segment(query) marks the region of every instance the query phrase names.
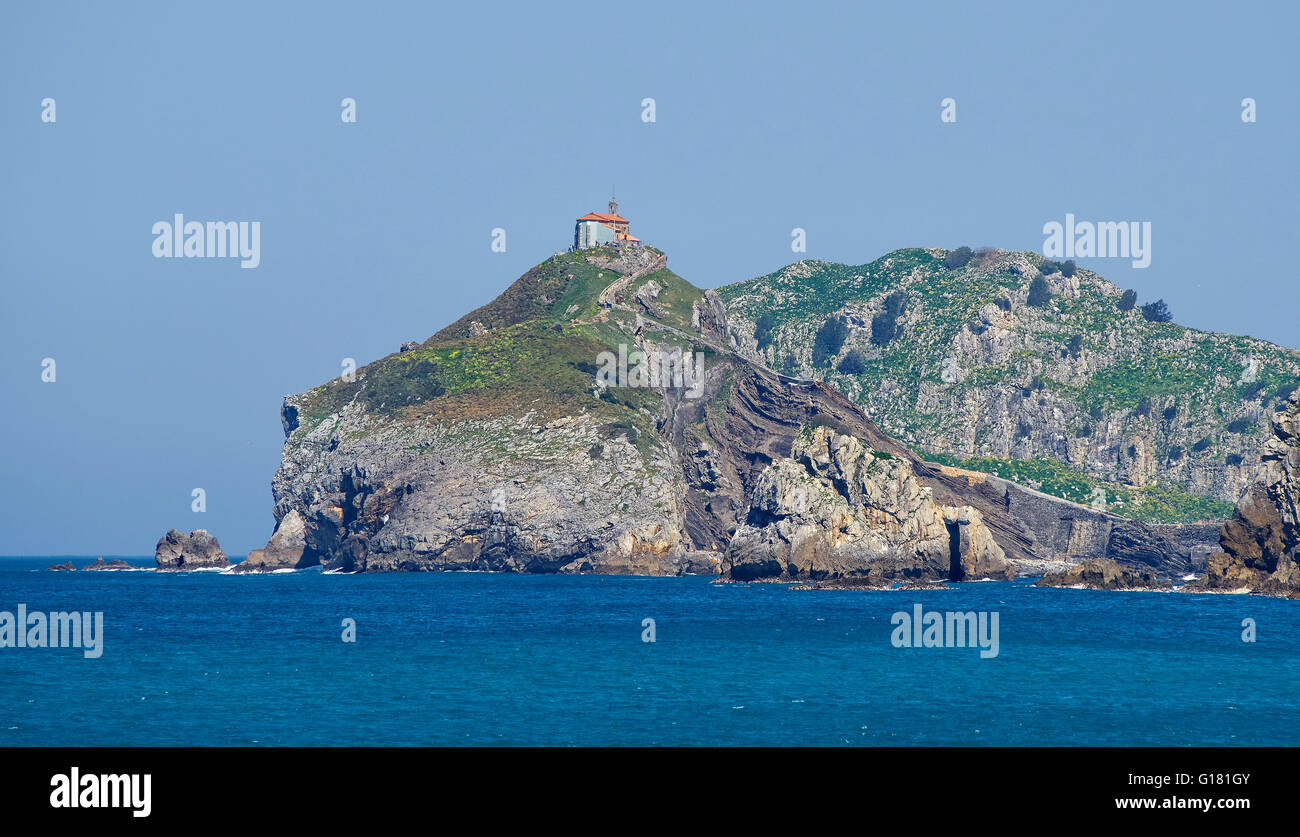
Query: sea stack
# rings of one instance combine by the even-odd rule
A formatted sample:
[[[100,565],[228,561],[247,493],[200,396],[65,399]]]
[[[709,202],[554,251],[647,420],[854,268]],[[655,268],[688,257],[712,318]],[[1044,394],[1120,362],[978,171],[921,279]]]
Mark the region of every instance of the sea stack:
[[[187,535],[175,529],[170,529],[158,542],[155,549],[156,568],[160,571],[179,571],[228,567],[231,562],[220,546],[216,538],[203,529],[194,530]]]

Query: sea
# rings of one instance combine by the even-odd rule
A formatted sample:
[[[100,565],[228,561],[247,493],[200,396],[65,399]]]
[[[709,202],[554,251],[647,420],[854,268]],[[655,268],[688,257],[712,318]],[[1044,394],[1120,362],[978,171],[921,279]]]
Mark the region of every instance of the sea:
[[[127,559],[138,571],[50,572],[44,568],[70,559],[79,568],[94,557],[0,558],[0,612],[102,612],[102,655],[91,658],[80,648],[0,647],[0,746],[680,745],[813,746],[1300,745],[1300,726],[1294,723],[1300,679],[1300,602],[1249,596],[1034,588],[1031,579],[951,585],[950,589],[873,591],[800,589],[778,584],[720,584],[703,577],[562,576],[471,573],[332,574],[317,570],[248,575],[154,572],[152,557]],[[901,647],[899,614],[922,612],[997,614],[997,656],[975,647]]]

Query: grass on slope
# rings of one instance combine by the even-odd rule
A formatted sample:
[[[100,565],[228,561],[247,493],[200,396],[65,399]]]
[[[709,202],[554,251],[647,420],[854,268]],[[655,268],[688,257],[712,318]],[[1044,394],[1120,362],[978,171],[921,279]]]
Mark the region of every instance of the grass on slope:
[[[1177,486],[1159,482],[1141,489],[1097,480],[1060,462],[1043,458],[1012,460],[985,458],[966,459],[946,454],[917,452],[923,459],[941,464],[990,474],[1080,504],[1089,505],[1098,497],[1104,498],[1107,511],[1130,519],[1151,523],[1187,523],[1225,520],[1232,514],[1233,505],[1213,498],[1194,496]]]
[[[335,379],[300,397],[300,432],[305,433],[355,399],[374,414],[407,420],[426,418],[456,420],[514,414],[531,409],[548,418],[584,410],[609,421],[644,421],[639,408],[656,409],[659,395],[651,389],[612,388],[603,399],[592,394],[597,354],[612,347],[589,332],[577,327],[531,321],[473,337],[437,340],[415,350],[388,356],[359,370],[355,382]]]

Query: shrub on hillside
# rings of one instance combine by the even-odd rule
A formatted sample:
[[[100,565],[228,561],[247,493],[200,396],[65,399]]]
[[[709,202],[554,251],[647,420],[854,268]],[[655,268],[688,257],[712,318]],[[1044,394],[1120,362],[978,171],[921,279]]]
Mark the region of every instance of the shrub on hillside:
[[[851,375],[859,375],[866,371],[866,364],[865,359],[860,351],[855,349],[849,351],[840,362],[837,368],[839,372]]]
[[[770,345],[775,324],[774,318],[770,312],[765,312],[756,320],[755,334],[755,338],[757,342],[757,347],[760,352],[764,350]]]
[[[1061,271],[1061,264],[1052,260],[1044,260],[1039,267],[1040,272],[1044,277]]]
[[[1254,423],[1250,419],[1243,417],[1230,422],[1227,426],[1228,431],[1235,434],[1241,434],[1252,428]]]
[[[873,344],[882,346],[886,345],[897,336],[900,329],[897,321],[905,309],[906,295],[901,291],[895,291],[885,298],[883,310],[872,319],[872,334],[871,339]]]
[[[1230,454],[1225,457],[1225,464],[1231,466],[1240,466],[1244,460],[1243,456],[1239,454]]]
[[[1202,452],[1206,450],[1211,446],[1212,442],[1209,437],[1204,437],[1195,443],[1192,447],[1193,452]]]
[[[829,317],[817,331],[815,338],[812,355],[812,362],[815,367],[822,368],[829,366],[830,362],[840,351],[848,335],[848,328],[838,317]]]
[[[1043,276],[1037,276],[1031,282],[1027,299],[1027,304],[1034,307],[1042,307],[1047,305],[1052,296],[1050,288]]]
[[[1077,267],[1073,260],[1068,260],[1060,265],[1060,272],[1067,278],[1073,277],[1076,273]]]
[[[962,246],[948,253],[944,260],[945,266],[950,269],[958,269],[970,262],[974,254],[970,247]]]
[[[1172,322],[1173,316],[1163,299],[1158,299],[1157,301],[1141,306],[1141,310],[1145,319],[1151,322]]]
[[[1131,310],[1135,307],[1137,299],[1137,293],[1133,290],[1129,289],[1124,291],[1118,303],[1119,310],[1123,311],[1127,311]]]
[[[1083,345],[1083,340],[1081,335],[1076,333],[1070,339],[1067,346],[1067,351],[1069,356],[1076,359],[1080,357]]]

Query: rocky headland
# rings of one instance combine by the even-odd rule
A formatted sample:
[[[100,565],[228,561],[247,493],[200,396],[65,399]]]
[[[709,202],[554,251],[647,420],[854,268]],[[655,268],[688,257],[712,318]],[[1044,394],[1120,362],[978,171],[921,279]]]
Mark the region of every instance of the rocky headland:
[[[534,267],[494,300],[420,343],[413,342],[343,378],[285,398],[280,415],[287,441],[272,486],[276,527],[265,548],[253,551],[236,571],[259,572],[316,567],[348,572],[470,570],[554,573],[707,574],[726,581],[869,587],[1006,578],[1067,570],[1091,559],[1109,559],[1126,571],[1171,576],[1204,570],[1219,534],[1218,522],[1156,523],[1125,517],[1123,503],[1076,502],[1018,478],[926,459],[882,430],[836,382],[774,371],[771,356],[754,353],[729,321],[728,294],[700,290],[670,271],[661,251],[627,245],[565,253]],[[675,356],[692,358],[684,376],[650,374],[637,383],[636,366]],[[1033,267],[1007,255],[1000,263],[1004,282],[1028,285]],[[179,541],[159,547],[159,567],[194,568]],[[220,566],[225,558],[191,546],[199,562]],[[619,374],[601,377],[614,357]],[[1093,302],[1081,293],[1075,307]]]

